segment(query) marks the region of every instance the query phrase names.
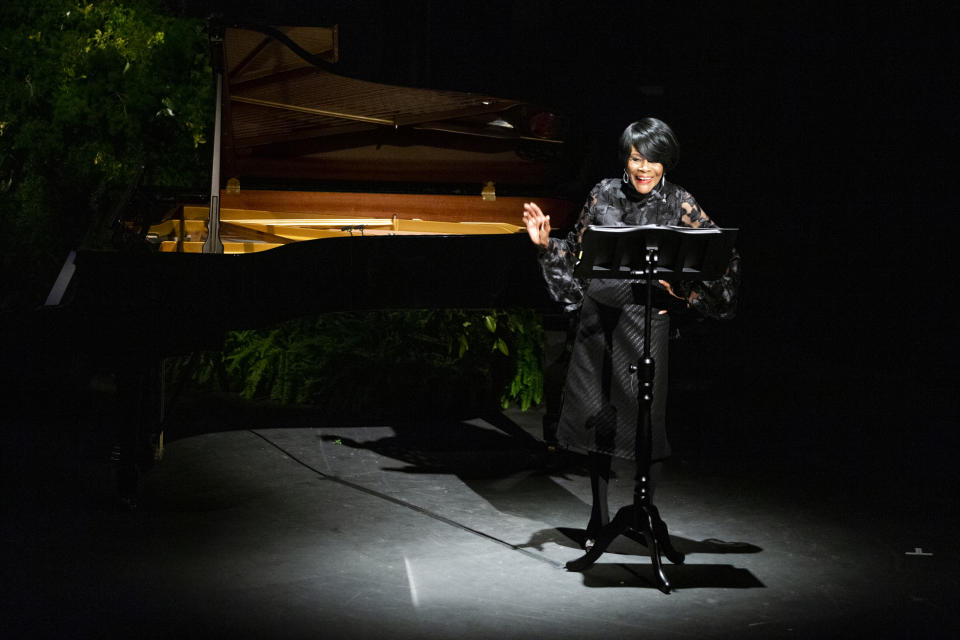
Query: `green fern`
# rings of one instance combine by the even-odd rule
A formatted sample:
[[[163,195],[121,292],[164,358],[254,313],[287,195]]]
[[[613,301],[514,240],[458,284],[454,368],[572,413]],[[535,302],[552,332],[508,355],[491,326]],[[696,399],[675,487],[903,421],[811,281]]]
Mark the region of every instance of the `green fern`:
[[[210,355],[193,375],[197,383],[210,384],[218,367],[226,371],[230,387],[241,389],[246,398],[265,398],[285,404],[320,404],[335,410],[349,410],[361,407],[380,407],[430,404],[436,408],[480,405],[495,401],[505,407],[514,402],[525,410],[542,402],[542,331],[539,315],[531,310],[510,311],[441,309],[342,313],[296,319],[267,329],[234,331],[227,335],[222,353]]]

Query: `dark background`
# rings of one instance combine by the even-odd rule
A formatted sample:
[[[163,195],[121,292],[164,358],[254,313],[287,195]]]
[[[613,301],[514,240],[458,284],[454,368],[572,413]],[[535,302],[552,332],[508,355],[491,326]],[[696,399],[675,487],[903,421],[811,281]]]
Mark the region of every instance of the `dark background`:
[[[881,467],[947,469],[956,446],[955,343],[952,316],[952,221],[956,213],[948,181],[957,171],[956,81],[950,62],[955,58],[957,13],[947,4],[885,6],[863,3],[566,3],[494,0],[480,4],[414,0],[231,2],[182,0],[181,9],[200,18],[220,10],[229,18],[272,24],[339,25],[342,72],[378,82],[489,93],[549,105],[574,117],[587,142],[580,179],[584,193],[595,181],[621,173],[615,143],[625,124],[649,114],[671,123],[681,142],[681,162],[669,178],[690,190],[720,225],[739,228],[744,275],[740,316],[731,323],[688,323],[672,355],[674,416],[691,448],[763,453],[767,444],[782,456]]]

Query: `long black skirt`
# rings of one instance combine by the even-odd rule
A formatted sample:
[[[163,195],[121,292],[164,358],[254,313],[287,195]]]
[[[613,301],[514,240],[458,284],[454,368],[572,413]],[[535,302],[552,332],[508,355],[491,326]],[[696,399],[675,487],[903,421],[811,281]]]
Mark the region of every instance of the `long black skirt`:
[[[638,375],[630,371],[630,366],[637,364],[643,352],[644,332],[644,306],[639,304],[608,305],[600,302],[588,293],[584,299],[565,386],[558,435],[560,444],[574,450],[598,452],[628,459],[635,459],[639,406],[638,392],[639,382]],[[668,369],[669,316],[653,309],[651,332],[651,354],[655,361],[654,396],[651,431],[652,441],[651,460],[660,460],[671,455],[665,428]]]

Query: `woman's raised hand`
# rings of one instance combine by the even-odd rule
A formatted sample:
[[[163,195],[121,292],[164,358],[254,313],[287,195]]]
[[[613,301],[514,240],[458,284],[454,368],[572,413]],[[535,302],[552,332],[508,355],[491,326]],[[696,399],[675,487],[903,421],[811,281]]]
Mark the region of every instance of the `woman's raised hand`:
[[[549,216],[544,214],[536,203],[531,202],[524,204],[524,208],[522,220],[527,229],[532,242],[538,246],[547,247],[549,243],[549,234],[551,229]]]

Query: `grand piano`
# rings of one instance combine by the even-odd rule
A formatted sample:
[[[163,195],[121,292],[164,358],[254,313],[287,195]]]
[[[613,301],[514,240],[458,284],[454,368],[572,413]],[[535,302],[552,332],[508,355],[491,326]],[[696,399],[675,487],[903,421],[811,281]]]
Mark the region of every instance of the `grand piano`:
[[[164,357],[219,345],[226,330],[266,325],[297,316],[342,310],[443,307],[480,308],[524,306],[551,311],[532,246],[520,224],[523,202],[536,198],[559,230],[570,225],[580,204],[562,195],[574,191],[577,157],[570,149],[571,123],[547,108],[487,95],[377,84],[337,73],[339,33],[336,27],[266,27],[223,25],[211,28],[212,55],[218,84],[211,193],[202,197],[151,196],[148,189],[133,189],[100,232],[113,238],[113,246],[82,247],[68,259],[47,304],[68,311],[79,333],[110,337],[97,342],[96,358],[115,370],[126,423],[121,490],[129,494],[135,483],[137,456],[148,433],[158,431],[157,364]]]
[[[519,227],[523,202],[534,198],[551,214],[554,228],[569,226],[579,204],[561,196],[575,178],[576,156],[568,150],[569,121],[545,108],[486,95],[383,85],[336,74],[338,32],[336,27],[225,27],[211,39],[219,87],[211,195],[204,202],[146,202],[134,196],[111,223],[119,228],[125,250],[80,250],[48,302],[61,304],[69,286],[73,303],[113,318],[146,304],[153,316],[216,327],[257,325],[303,314],[348,309],[449,306],[474,308],[549,305],[534,262],[534,250]]]

